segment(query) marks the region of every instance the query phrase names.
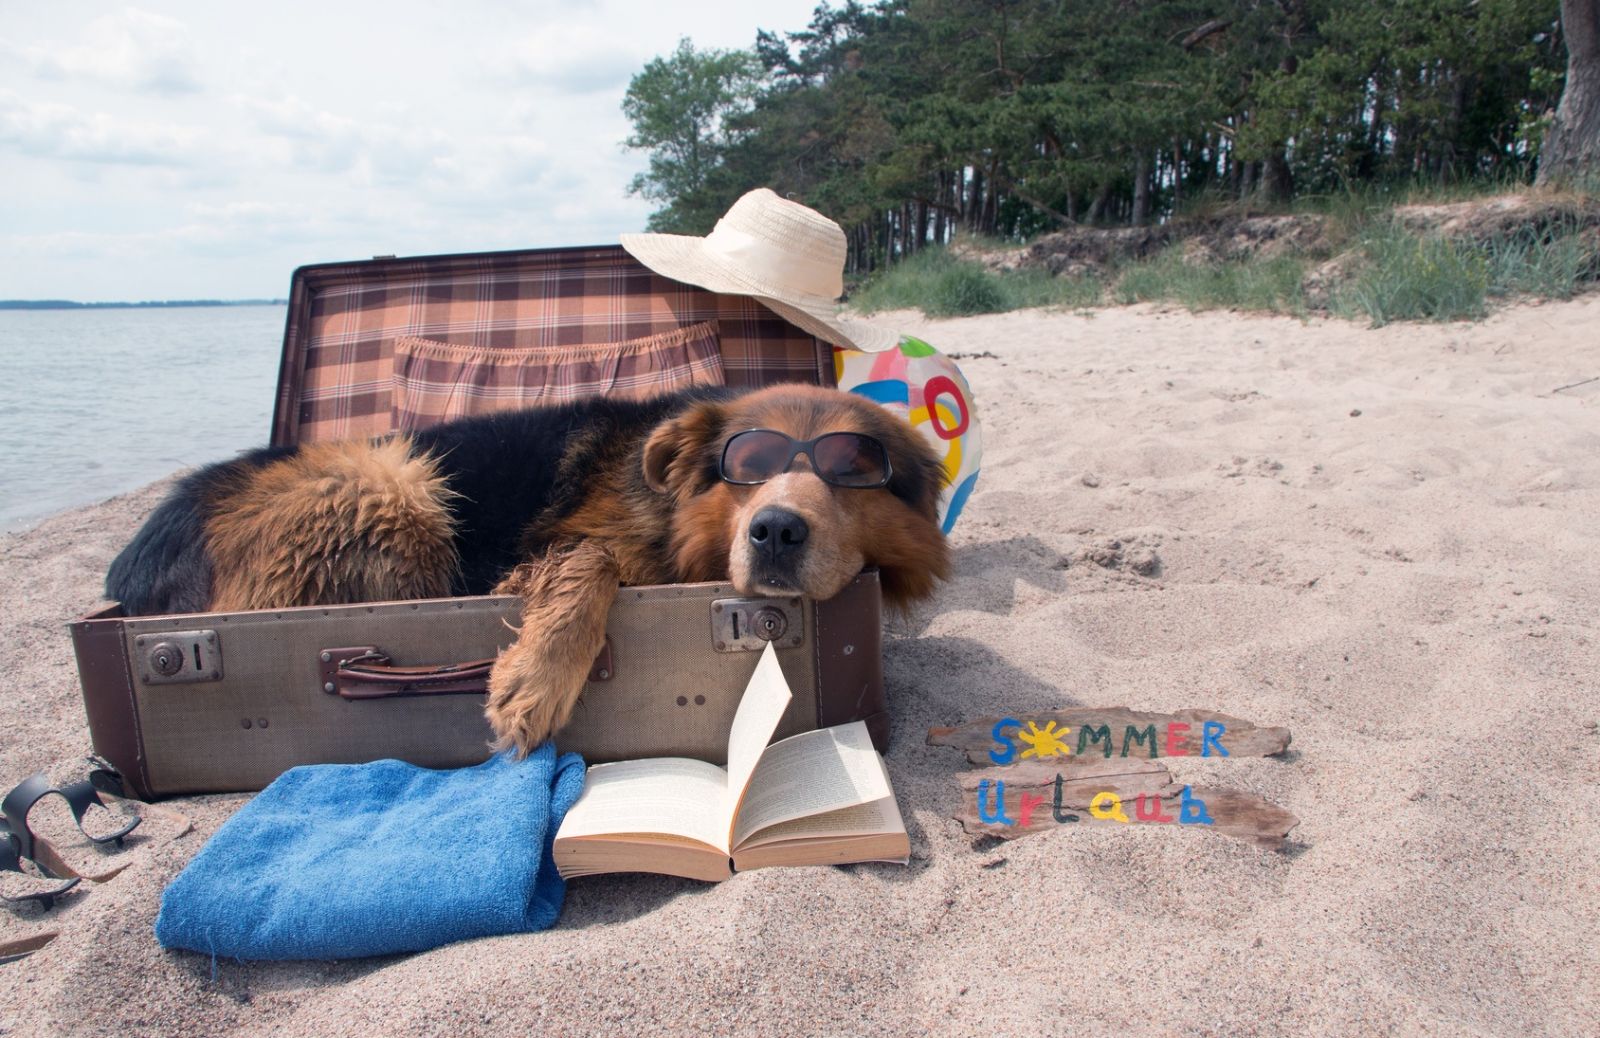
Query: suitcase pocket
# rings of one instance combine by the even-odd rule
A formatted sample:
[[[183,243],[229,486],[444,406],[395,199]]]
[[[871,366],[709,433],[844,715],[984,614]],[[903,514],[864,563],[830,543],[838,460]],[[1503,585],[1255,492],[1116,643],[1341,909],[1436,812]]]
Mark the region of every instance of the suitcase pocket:
[[[639,399],[690,387],[726,384],[716,321],[708,321],[667,332],[617,343],[553,347],[493,347],[458,345],[408,336],[396,338],[391,386],[394,430],[410,431],[469,416],[598,396]]]

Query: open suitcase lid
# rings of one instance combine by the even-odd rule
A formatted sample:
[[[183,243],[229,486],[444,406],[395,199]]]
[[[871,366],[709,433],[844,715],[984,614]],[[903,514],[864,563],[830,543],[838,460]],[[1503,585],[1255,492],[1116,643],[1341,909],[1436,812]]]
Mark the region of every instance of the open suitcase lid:
[[[367,260],[306,266],[295,271],[291,284],[271,442],[276,446],[388,433],[394,428],[395,342],[405,335],[456,346],[532,350],[617,344],[715,320],[726,384],[756,386],[785,381],[833,384],[832,348],[750,298],[716,293],[656,275],[616,245]]]

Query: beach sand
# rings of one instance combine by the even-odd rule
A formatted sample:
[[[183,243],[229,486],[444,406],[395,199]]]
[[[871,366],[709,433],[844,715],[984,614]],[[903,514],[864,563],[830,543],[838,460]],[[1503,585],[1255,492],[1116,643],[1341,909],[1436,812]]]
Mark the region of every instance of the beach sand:
[[[130,870],[42,915],[0,913],[0,939],[59,929],[43,952],[0,968],[0,1035],[718,1034],[1593,1034],[1599,1013],[1600,699],[1600,382],[1555,390],[1600,374],[1600,294],[1566,303],[1517,306],[1480,323],[1366,329],[1346,322],[1128,308],[1077,314],[1032,312],[937,322],[902,313],[874,318],[958,354],[978,400],[987,442],[983,480],[953,535],[955,577],[930,604],[891,625],[884,659],[896,728],[888,764],[913,838],[912,864],[759,871],[716,886],[640,875],[574,881],[557,928],[376,961],[253,965],[160,950],[151,933],[161,890],[243,797],[175,800],[197,830],[166,846],[133,845]],[[1067,705],[1213,709],[1293,730],[1285,758],[1169,761],[1178,780],[1248,789],[1301,818],[1285,853],[1189,828],[1069,827],[1002,845],[966,835],[952,818],[962,754],[924,744],[927,727]],[[0,537],[0,784],[79,759],[89,746],[65,624],[95,601],[104,567],[159,495],[160,485]]]

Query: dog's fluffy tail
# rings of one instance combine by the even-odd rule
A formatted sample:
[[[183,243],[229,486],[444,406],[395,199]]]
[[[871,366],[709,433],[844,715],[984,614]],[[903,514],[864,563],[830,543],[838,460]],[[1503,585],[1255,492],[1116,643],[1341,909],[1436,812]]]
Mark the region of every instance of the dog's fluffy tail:
[[[348,441],[295,448],[266,448],[200,470],[182,479],[108,569],[105,592],[130,615],[263,609],[449,595],[456,568],[451,494],[432,457],[416,454],[404,438],[383,441]]]
[[[105,596],[120,603],[126,615],[146,615],[205,611],[211,601],[212,567],[204,546],[208,493],[220,483],[236,478],[238,469],[251,465],[246,459],[210,465],[183,478],[147,519],[143,527],[111,563],[105,581]]]
[[[308,445],[254,473],[217,501],[204,529],[212,568],[212,609],[242,610],[448,596],[457,563],[450,501],[454,498],[433,457],[415,452],[406,438],[379,441],[344,441]]]

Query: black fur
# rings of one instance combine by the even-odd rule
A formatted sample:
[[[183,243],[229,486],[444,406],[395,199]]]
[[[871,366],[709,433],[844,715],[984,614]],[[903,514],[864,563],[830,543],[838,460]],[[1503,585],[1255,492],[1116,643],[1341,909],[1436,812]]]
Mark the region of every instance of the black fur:
[[[460,565],[451,590],[456,595],[487,595],[507,572],[536,548],[526,537],[536,522],[555,521],[575,509],[583,498],[583,478],[617,450],[636,451],[650,429],[697,401],[728,398],[732,391],[705,388],[637,402],[597,398],[557,406],[499,413],[456,421],[410,434],[418,451],[436,455],[449,488],[460,496],[452,503]],[[212,569],[205,545],[205,529],[214,500],[257,468],[295,453],[296,447],[270,447],[251,450],[234,459],[209,465],[181,479],[107,570],[106,597],[119,602],[128,616],[206,611],[211,605]]]
[[[717,388],[685,391],[638,402],[602,398],[462,419],[410,434],[416,451],[434,456],[450,490],[458,496],[451,503],[460,565],[450,588],[454,595],[487,595],[514,566],[544,548],[542,532],[580,507],[598,471],[622,471],[636,500],[658,502],[662,512],[660,553],[665,558],[670,502],[644,487],[640,455],[651,430],[697,403],[728,400],[739,391]],[[214,503],[263,466],[294,454],[294,447],[247,451],[236,459],[207,466],[182,479],[113,562],[106,578],[106,593],[130,615],[200,612],[210,609],[213,577],[204,534]],[[943,470],[931,456],[908,465],[905,459],[919,456],[896,448],[917,434],[884,411],[878,431],[895,461],[889,491],[916,507],[931,510],[943,478]],[[709,443],[697,467],[703,484],[714,483],[720,442]]]
[[[452,503],[460,565],[453,592],[459,595],[487,595],[514,566],[543,547],[528,535],[573,512],[583,500],[589,476],[605,467],[617,452],[636,454],[650,430],[698,401],[725,399],[733,394],[725,389],[704,389],[667,395],[640,402],[595,398],[556,406],[505,412],[459,420],[411,434],[418,450],[438,457],[450,489],[461,497]]]
[[[292,453],[292,448],[267,448],[254,449],[232,460],[211,464],[181,479],[109,566],[105,584],[106,597],[121,604],[125,615],[147,615],[206,611],[211,602],[212,568],[205,546],[204,530],[211,503],[218,490],[248,476],[251,471]]]

